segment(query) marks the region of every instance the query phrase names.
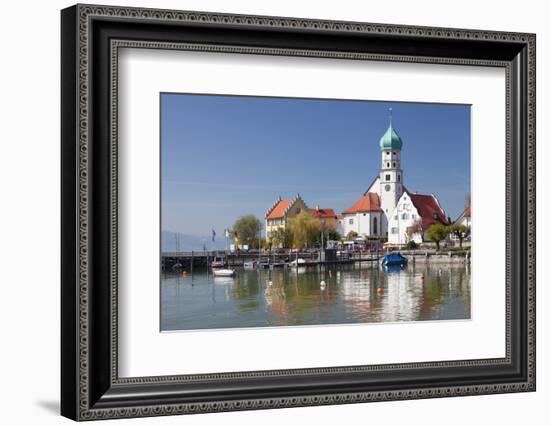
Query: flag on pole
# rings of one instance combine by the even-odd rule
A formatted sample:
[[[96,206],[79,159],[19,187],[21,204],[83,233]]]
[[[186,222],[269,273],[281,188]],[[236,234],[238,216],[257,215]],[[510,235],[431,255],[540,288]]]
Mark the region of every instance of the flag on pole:
[[[212,242],[215,242],[216,233],[214,229],[212,229]]]
[[[230,234],[228,229],[225,229],[225,238],[229,238]]]

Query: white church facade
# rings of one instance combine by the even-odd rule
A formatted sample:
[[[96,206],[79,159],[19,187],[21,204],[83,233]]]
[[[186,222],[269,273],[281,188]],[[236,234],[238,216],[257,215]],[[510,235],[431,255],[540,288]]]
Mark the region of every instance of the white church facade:
[[[351,207],[344,211],[339,219],[339,228],[345,236],[351,231],[355,232],[360,238],[370,239],[375,238],[387,238],[388,243],[394,245],[404,245],[413,240],[417,243],[424,242],[426,228],[436,223],[449,224],[446,214],[435,195],[431,194],[419,194],[410,192],[404,185],[404,175],[401,165],[401,153],[403,146],[402,140],[395,130],[391,116],[389,126],[379,142],[381,155],[380,172],[367,190]]]

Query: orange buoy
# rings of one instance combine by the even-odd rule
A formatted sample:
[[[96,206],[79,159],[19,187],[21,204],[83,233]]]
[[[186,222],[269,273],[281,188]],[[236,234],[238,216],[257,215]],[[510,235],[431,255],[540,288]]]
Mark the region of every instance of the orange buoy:
[[[377,294],[380,295],[381,295],[383,291],[382,292],[382,288],[378,287],[377,290]]]
[[[188,272],[186,271],[184,271],[180,274],[183,276],[187,276],[188,274]]]

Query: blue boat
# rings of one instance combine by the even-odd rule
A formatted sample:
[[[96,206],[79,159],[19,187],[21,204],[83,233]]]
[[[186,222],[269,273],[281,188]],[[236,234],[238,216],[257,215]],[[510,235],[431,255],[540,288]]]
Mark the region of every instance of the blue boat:
[[[402,256],[401,253],[397,252],[393,252],[384,256],[381,263],[384,266],[400,266],[402,267],[406,266],[408,261],[406,257]]]

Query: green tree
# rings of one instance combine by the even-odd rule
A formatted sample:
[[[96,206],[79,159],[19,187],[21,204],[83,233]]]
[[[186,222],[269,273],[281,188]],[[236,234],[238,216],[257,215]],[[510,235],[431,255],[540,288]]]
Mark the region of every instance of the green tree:
[[[325,229],[320,231],[315,240],[315,245],[321,246],[322,243],[325,247],[327,243],[327,241],[340,241],[342,237],[341,236],[338,232],[333,229],[329,228],[325,228]]]
[[[342,235],[338,232],[335,230],[330,229],[327,233],[324,234],[327,236],[327,240],[334,241],[341,241],[342,239]]]
[[[353,240],[355,240],[358,236],[357,232],[353,231],[349,231],[347,235],[346,234],[346,239],[350,241]]]
[[[264,248],[266,244],[266,240],[263,238],[259,239],[257,238],[253,240],[252,241],[249,245],[249,248],[253,249]]]
[[[233,240],[240,245],[247,245],[250,247],[257,247],[258,243],[258,239],[260,238],[260,233],[262,229],[262,222],[253,215],[245,215],[236,220],[234,224],[233,223],[232,236]]]
[[[459,240],[459,244],[460,248],[462,248],[462,244],[464,239],[468,234],[470,231],[470,227],[469,227],[465,225],[457,224],[453,224],[448,227],[448,232],[453,235],[457,237]]]
[[[292,234],[292,244],[294,248],[310,247],[314,245],[317,237],[320,235],[321,229],[321,223],[309,213],[311,212],[303,211],[289,221],[289,227]]]
[[[439,224],[434,224],[429,227],[426,232],[428,239],[436,243],[437,250],[441,249],[440,248],[440,242],[445,239],[448,234],[448,230],[446,226],[438,223]]]
[[[292,233],[290,229],[286,228],[278,228],[270,233],[270,246],[280,247],[287,248],[291,247],[293,238],[292,237]]]

